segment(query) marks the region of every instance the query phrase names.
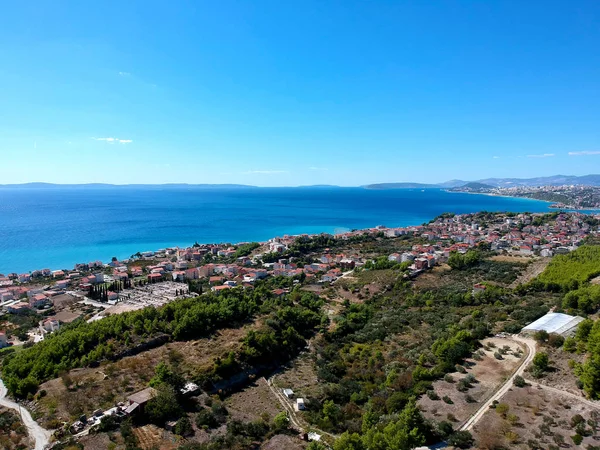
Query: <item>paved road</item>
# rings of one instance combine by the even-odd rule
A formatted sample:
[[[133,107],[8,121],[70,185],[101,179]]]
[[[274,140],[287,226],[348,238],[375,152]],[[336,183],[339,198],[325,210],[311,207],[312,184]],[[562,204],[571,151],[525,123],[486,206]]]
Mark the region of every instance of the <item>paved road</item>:
[[[10,408],[20,413],[24,424],[28,430],[28,433],[31,438],[35,440],[35,450],[43,450],[48,443],[51,435],[50,431],[43,428],[34,421],[30,414],[25,408],[21,407],[16,403],[6,398],[7,390],[1,379],[0,382],[0,405]]]
[[[527,366],[531,363],[536,352],[536,344],[534,340],[513,335],[512,340],[526,344],[528,350],[527,355],[512,376],[508,378],[504,384],[471,416],[471,418],[464,423],[460,430],[472,430],[475,425],[480,421],[484,414],[488,411],[490,406],[494,401],[498,400],[512,387],[514,378],[518,375],[522,375]]]

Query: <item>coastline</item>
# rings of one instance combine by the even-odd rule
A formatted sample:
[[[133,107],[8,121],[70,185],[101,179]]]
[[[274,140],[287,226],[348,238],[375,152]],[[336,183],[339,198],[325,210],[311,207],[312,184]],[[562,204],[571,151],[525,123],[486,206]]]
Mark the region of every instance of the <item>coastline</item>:
[[[461,194],[482,195],[494,197],[514,199],[525,200],[529,200],[547,203],[549,204],[549,208],[557,210],[571,211],[573,212],[588,211],[593,212],[597,211],[600,212],[600,208],[586,207],[578,207],[571,205],[562,205],[556,202],[529,197],[523,196],[515,196],[499,194],[491,193],[465,192],[467,191],[454,191],[447,189],[445,191],[449,193],[457,194]]]
[[[123,188],[118,196],[105,194],[105,190],[85,190],[71,189],[67,195],[50,188],[43,199],[33,198],[24,191],[0,192],[0,226],[6,234],[0,245],[0,273],[27,273],[45,268],[60,270],[95,260],[109,261],[113,257],[126,260],[133,254],[147,250],[189,246],[196,242],[203,244],[219,243],[264,242],[276,236],[325,233],[336,234],[338,230],[365,229],[380,225],[399,227],[419,225],[446,211],[463,214],[481,211],[507,212],[549,212],[548,202],[516,198],[506,201],[500,197],[448,196],[444,189],[416,190],[408,189],[386,190],[370,190],[359,188],[246,189],[183,190],[144,190]]]

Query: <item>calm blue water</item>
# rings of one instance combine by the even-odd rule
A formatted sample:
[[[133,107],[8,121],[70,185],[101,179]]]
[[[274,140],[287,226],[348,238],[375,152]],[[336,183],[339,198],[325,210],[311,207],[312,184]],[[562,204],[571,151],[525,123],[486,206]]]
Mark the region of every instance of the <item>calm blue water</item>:
[[[201,243],[265,240],[286,234],[329,232],[380,225],[401,226],[420,224],[443,212],[465,213],[486,210],[490,211],[541,212],[548,210],[548,203],[538,201],[444,192],[440,190],[368,190],[360,188],[214,188],[182,187],[178,188],[134,187],[87,188],[0,188],[0,273],[21,272],[44,268],[72,268],[75,263],[96,260],[108,261],[112,257],[125,258],[139,251],[154,250],[170,246],[188,246],[197,241]]]

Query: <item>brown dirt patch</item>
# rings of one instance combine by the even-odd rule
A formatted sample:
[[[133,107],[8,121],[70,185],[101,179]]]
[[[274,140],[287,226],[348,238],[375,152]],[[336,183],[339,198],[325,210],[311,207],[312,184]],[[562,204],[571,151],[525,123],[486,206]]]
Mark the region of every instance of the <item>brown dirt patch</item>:
[[[507,344],[511,349],[511,353],[520,348],[516,342],[498,338],[492,338],[482,341],[482,344],[494,343],[496,347],[489,350],[482,349],[485,355],[480,362],[469,358],[465,366],[467,373],[454,372],[450,374],[455,381],[451,383],[444,380],[438,380],[432,385],[440,400],[432,400],[424,395],[419,401],[419,405],[425,416],[436,421],[449,420],[449,414],[455,418],[457,424],[462,422],[469,418],[481,405],[510,375],[522,360],[511,354],[504,355],[502,360],[495,359],[493,352]],[[479,381],[465,392],[458,392],[457,387],[458,381],[470,373]],[[444,396],[449,397],[453,403],[449,404],[442,400]],[[474,402],[467,402],[467,395],[471,396]]]
[[[569,392],[573,394],[583,396],[583,391],[577,387],[577,378],[573,369],[569,367],[569,360],[573,360],[578,363],[583,363],[585,359],[585,355],[565,352],[561,348],[557,349],[545,345],[542,350],[548,353],[550,361],[550,370],[546,372],[542,378],[533,380],[538,383],[546,385]],[[533,378],[527,370],[524,377],[528,378]]]
[[[524,271],[519,275],[515,281],[510,284],[509,288],[515,288],[520,284],[524,284],[530,281],[542,273],[548,265],[552,258],[538,258],[533,260],[528,264]]]
[[[139,446],[142,450],[151,450],[155,449],[164,450],[174,450],[178,448],[177,440],[174,436],[162,429],[154,425],[147,425],[142,427],[136,428],[133,431],[138,440]]]
[[[261,450],[301,450],[305,448],[307,444],[302,441],[296,437],[285,435],[275,435],[268,441],[261,446]]]
[[[248,422],[259,420],[263,414],[267,413],[270,419],[283,410],[281,404],[272,392],[264,378],[261,378],[241,391],[230,396],[225,402],[226,407],[228,410],[232,419]]]
[[[528,442],[537,443],[537,448],[547,448],[554,446],[565,448],[585,448],[589,445],[600,445],[598,433],[592,433],[592,426],[586,423],[586,428],[593,436],[584,437],[582,444],[577,447],[570,438],[578,432],[571,425],[571,419],[579,413],[586,421],[590,419],[596,428],[600,427],[600,413],[572,398],[530,386],[523,388],[514,387],[501,399],[501,403],[508,405],[509,409],[505,417],[501,416],[495,409],[490,409],[476,426],[473,434],[477,442],[476,448],[486,449],[495,448],[526,449],[530,448]]]
[[[281,389],[289,388],[293,390],[296,397],[319,397],[321,390],[311,353],[305,352],[295,359],[289,368],[287,368],[275,377],[273,383],[274,387]]]

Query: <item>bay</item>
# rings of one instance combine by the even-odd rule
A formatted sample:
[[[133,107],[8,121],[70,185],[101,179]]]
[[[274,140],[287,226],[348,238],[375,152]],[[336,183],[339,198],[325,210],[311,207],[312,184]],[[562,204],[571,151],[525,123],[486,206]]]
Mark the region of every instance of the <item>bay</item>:
[[[99,260],[106,262],[112,257],[126,258],[137,252],[175,246],[189,246],[195,242],[206,243],[261,241],[286,234],[333,232],[378,226],[404,226],[421,224],[444,212],[465,213],[481,211],[549,212],[549,203],[534,200],[448,192],[438,189],[412,189],[370,190],[362,188],[315,187],[293,188],[210,188],[189,186],[169,187],[116,187],[70,187],[36,188],[8,187],[0,189],[0,273],[16,272],[20,273],[42,268],[59,269],[72,268],[75,263]]]

